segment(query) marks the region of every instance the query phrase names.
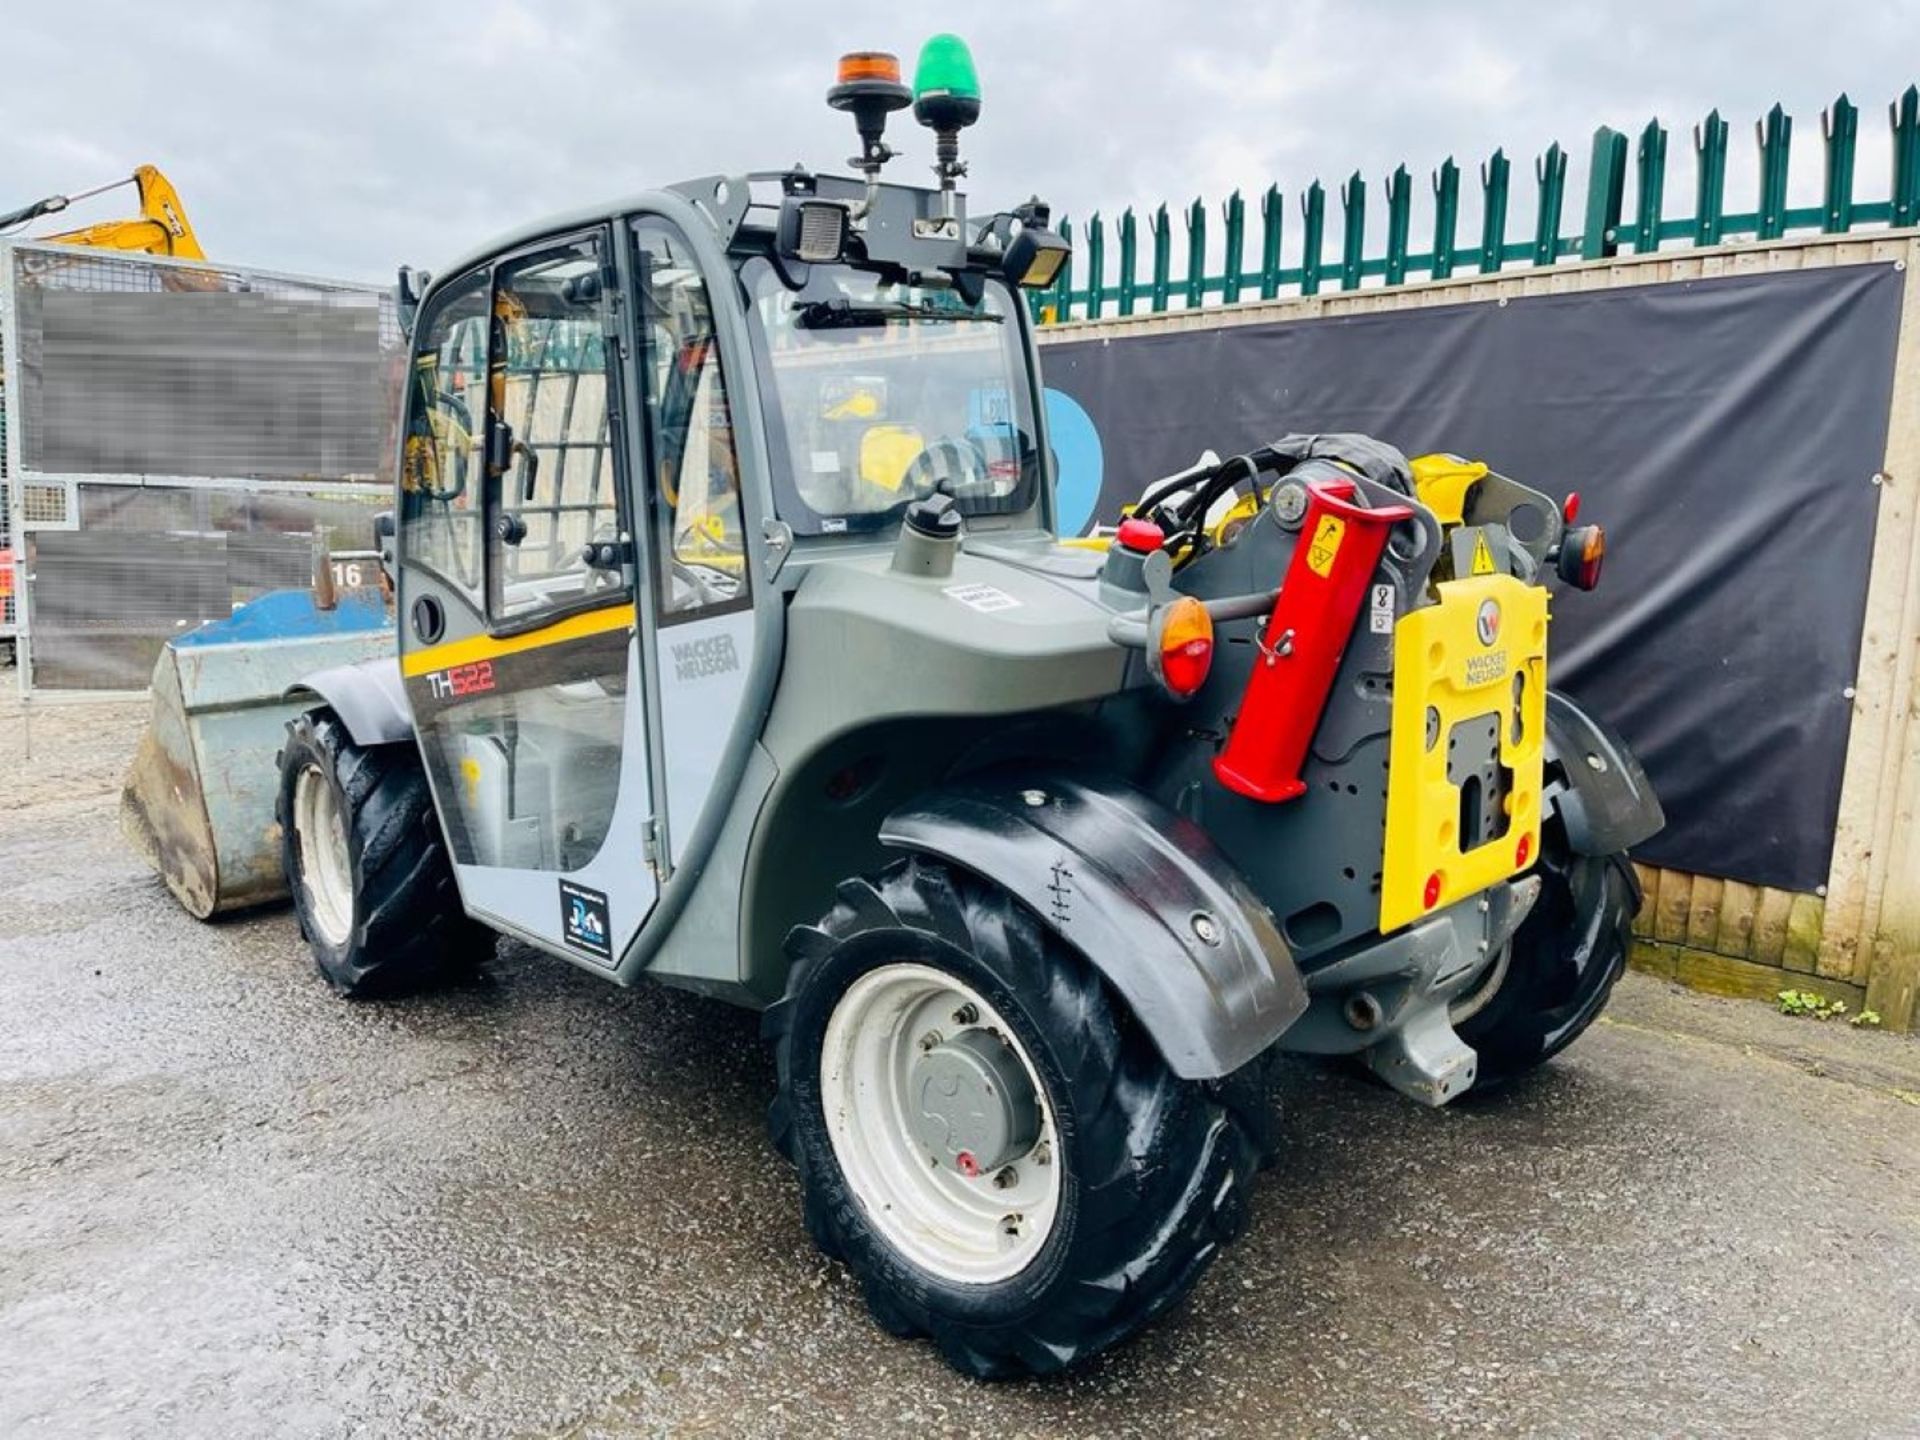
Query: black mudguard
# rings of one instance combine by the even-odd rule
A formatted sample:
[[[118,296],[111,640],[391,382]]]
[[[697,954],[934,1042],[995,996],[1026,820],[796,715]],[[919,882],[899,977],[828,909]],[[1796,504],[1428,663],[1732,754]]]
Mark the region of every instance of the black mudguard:
[[[883,843],[945,859],[1005,888],[1056,934],[1086,957],[1124,999],[1176,1076],[1212,1080],[1232,1073],[1270,1046],[1306,1008],[1308,995],[1272,914],[1201,828],[1120,781],[1020,767],[982,772],[914,800],[889,816],[879,831]]]
[[[317,700],[332,709],[345,726],[354,743],[364,748],[413,740],[413,721],[397,657],[383,657],[351,665],[334,667],[311,674],[285,692],[289,700]]]
[[[1598,857],[1622,852],[1656,834],[1666,823],[1662,807],[1637,759],[1618,735],[1563,695],[1549,690],[1546,705],[1546,804],[1559,812],[1573,853]]]

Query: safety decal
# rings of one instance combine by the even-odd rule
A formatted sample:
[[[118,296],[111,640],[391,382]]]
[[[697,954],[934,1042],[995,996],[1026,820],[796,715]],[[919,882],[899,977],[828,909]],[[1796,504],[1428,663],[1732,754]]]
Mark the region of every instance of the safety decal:
[[[1375,634],[1389,634],[1393,631],[1395,610],[1395,595],[1393,584],[1376,584],[1371,587],[1369,631]]]
[[[564,880],[558,881],[562,915],[562,935],[567,944],[604,960],[610,960],[612,956],[608,901],[605,893]]]
[[[1310,540],[1307,560],[1310,571],[1324,578],[1329,577],[1345,533],[1345,521],[1336,516],[1322,515]]]
[[[1484,531],[1478,531],[1475,537],[1475,544],[1471,564],[1471,574],[1477,576],[1496,573],[1496,566]]]
[[[990,613],[1021,607],[1022,602],[995,586],[979,583],[945,587],[943,594],[981,613]]]

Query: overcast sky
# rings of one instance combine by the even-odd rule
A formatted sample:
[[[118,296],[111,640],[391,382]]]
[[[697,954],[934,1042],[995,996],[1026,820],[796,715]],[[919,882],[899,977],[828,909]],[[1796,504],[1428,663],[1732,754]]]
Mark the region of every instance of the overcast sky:
[[[977,209],[1038,192],[1069,214],[1259,190],[1275,180],[1288,192],[1289,259],[1298,234],[1297,189],[1361,170],[1375,186],[1401,160],[1420,178],[1451,152],[1468,178],[1494,145],[1506,146],[1519,184],[1539,149],[1557,138],[1575,157],[1567,212],[1575,214],[1592,129],[1602,122],[1633,130],[1656,114],[1673,126],[1668,193],[1688,203],[1692,123],[1716,104],[1734,126],[1730,200],[1754,194],[1752,122],[1777,98],[1796,116],[1796,197],[1817,195],[1821,107],[1843,89],[1861,106],[1861,192],[1886,196],[1886,103],[1920,75],[1920,0],[1724,0],[1635,4],[1357,0],[1258,5],[1092,0],[1026,0],[1016,5],[606,0],[258,0],[254,3],[8,0],[0,27],[0,210],[157,164],[174,179],[211,257],[300,272],[385,281],[401,261],[429,266],[529,218],[697,174],[787,165],[840,169],[853,148],[851,123],[823,104],[837,54],[848,48],[893,48],[907,65],[928,33],[952,28],[972,43],[986,92],[983,119],[964,139]],[[892,178],[920,181],[931,152],[925,131],[897,122]],[[128,191],[72,211],[75,223],[127,213]],[[1514,205],[1515,235],[1532,217],[1530,191]]]

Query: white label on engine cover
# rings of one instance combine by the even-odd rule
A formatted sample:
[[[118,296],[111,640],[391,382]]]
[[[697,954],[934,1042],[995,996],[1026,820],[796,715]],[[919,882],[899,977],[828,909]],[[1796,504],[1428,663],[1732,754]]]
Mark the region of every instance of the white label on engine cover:
[[[1377,634],[1391,634],[1394,626],[1395,598],[1394,587],[1390,584],[1377,584],[1371,587],[1370,632]]]
[[[1020,607],[1022,603],[1013,596],[991,585],[976,583],[944,588],[944,594],[982,613],[990,613]]]

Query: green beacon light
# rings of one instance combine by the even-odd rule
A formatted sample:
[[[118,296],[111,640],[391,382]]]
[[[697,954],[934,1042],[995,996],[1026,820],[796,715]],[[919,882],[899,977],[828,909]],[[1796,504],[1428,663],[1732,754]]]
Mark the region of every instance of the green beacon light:
[[[977,120],[980,111],[981,93],[978,75],[969,48],[961,38],[952,34],[939,34],[927,41],[918,57],[913,84],[915,117],[921,124],[936,130],[963,128]]]
[[[978,119],[981,107],[981,91],[977,72],[967,44],[954,34],[939,34],[928,40],[922,49],[915,69],[913,110],[917,122],[935,132],[936,154],[934,169],[943,193],[951,194],[956,179],[966,174],[966,165],[958,157],[958,132]]]

